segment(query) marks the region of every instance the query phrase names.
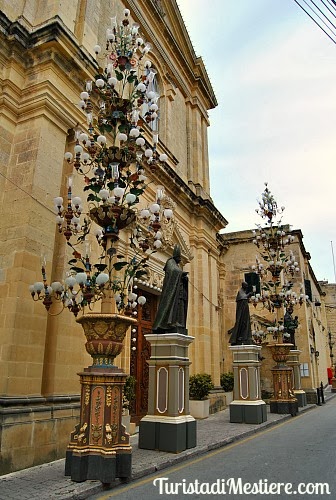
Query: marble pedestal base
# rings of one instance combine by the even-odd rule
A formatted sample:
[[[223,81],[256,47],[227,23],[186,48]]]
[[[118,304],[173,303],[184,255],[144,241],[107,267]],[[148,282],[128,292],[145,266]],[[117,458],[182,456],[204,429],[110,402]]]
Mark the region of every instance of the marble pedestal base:
[[[150,334],[145,336],[151,345],[151,357],[148,362],[149,368],[148,413],[140,422],[139,427],[139,448],[178,453],[196,446],[196,421],[189,413],[189,369],[188,346],[195,338],[178,333],[167,333],[165,334]]]
[[[151,416],[147,415],[140,421],[139,434],[139,448],[164,451],[174,453],[179,453],[185,450],[196,446],[196,422],[194,418],[190,416],[182,417],[168,417],[165,419],[162,417]]]
[[[262,347],[255,345],[243,345],[239,346],[230,346],[233,355],[234,389],[233,394],[234,400],[229,404],[230,418],[230,422],[235,423],[246,423],[259,424],[265,422],[267,418],[266,403],[261,399],[260,380],[260,366],[259,355]]]

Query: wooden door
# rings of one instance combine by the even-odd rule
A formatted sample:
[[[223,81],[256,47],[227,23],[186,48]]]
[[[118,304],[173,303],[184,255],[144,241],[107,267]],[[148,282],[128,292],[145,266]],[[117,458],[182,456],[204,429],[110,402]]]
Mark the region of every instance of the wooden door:
[[[150,343],[145,339],[145,335],[152,333],[152,326],[154,321],[157,308],[157,296],[139,290],[139,295],[143,295],[147,298],[144,306],[138,308],[138,323],[136,327],[132,329],[131,340],[131,351],[130,374],[136,378],[136,398],[130,409],[131,421],[138,424],[141,418],[147,414],[148,406],[148,394],[149,372],[147,361],[150,357]]]

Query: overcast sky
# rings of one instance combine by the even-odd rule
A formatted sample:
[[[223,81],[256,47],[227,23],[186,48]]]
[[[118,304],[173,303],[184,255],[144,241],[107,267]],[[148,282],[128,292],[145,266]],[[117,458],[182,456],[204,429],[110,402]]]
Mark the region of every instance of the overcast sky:
[[[258,198],[262,192],[266,180],[279,205],[286,206],[283,222],[303,231],[305,249],[311,253],[311,264],[318,280],[335,281],[331,241],[336,254],[336,46],[292,0],[181,0],[177,0],[196,53],[203,58],[219,104],[215,110],[210,111],[209,149],[212,197],[216,206],[229,222],[225,232],[254,228],[261,220],[255,212]]]

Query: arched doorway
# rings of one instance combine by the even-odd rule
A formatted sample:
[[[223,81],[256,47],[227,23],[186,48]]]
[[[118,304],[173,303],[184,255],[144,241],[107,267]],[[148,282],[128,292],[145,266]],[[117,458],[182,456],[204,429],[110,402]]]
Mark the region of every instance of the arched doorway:
[[[149,372],[149,368],[146,361],[150,358],[150,345],[144,335],[152,333],[152,327],[155,317],[157,306],[158,296],[144,291],[138,293],[146,297],[146,302],[144,306],[138,308],[138,325],[132,330],[131,341],[130,375],[136,378],[136,398],[130,409],[131,420],[137,424],[147,413],[148,407],[148,394]]]

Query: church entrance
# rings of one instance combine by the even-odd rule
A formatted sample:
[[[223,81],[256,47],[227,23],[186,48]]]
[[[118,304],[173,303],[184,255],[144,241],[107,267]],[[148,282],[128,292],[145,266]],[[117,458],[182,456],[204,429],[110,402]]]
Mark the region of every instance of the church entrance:
[[[138,308],[138,325],[132,329],[131,340],[130,369],[130,375],[136,378],[136,398],[130,410],[131,417],[131,421],[138,424],[142,417],[147,414],[148,406],[149,367],[146,361],[150,358],[150,343],[145,339],[145,335],[152,333],[152,326],[154,322],[155,316],[157,310],[158,296],[139,290],[140,294],[146,297],[146,302],[144,306]]]

